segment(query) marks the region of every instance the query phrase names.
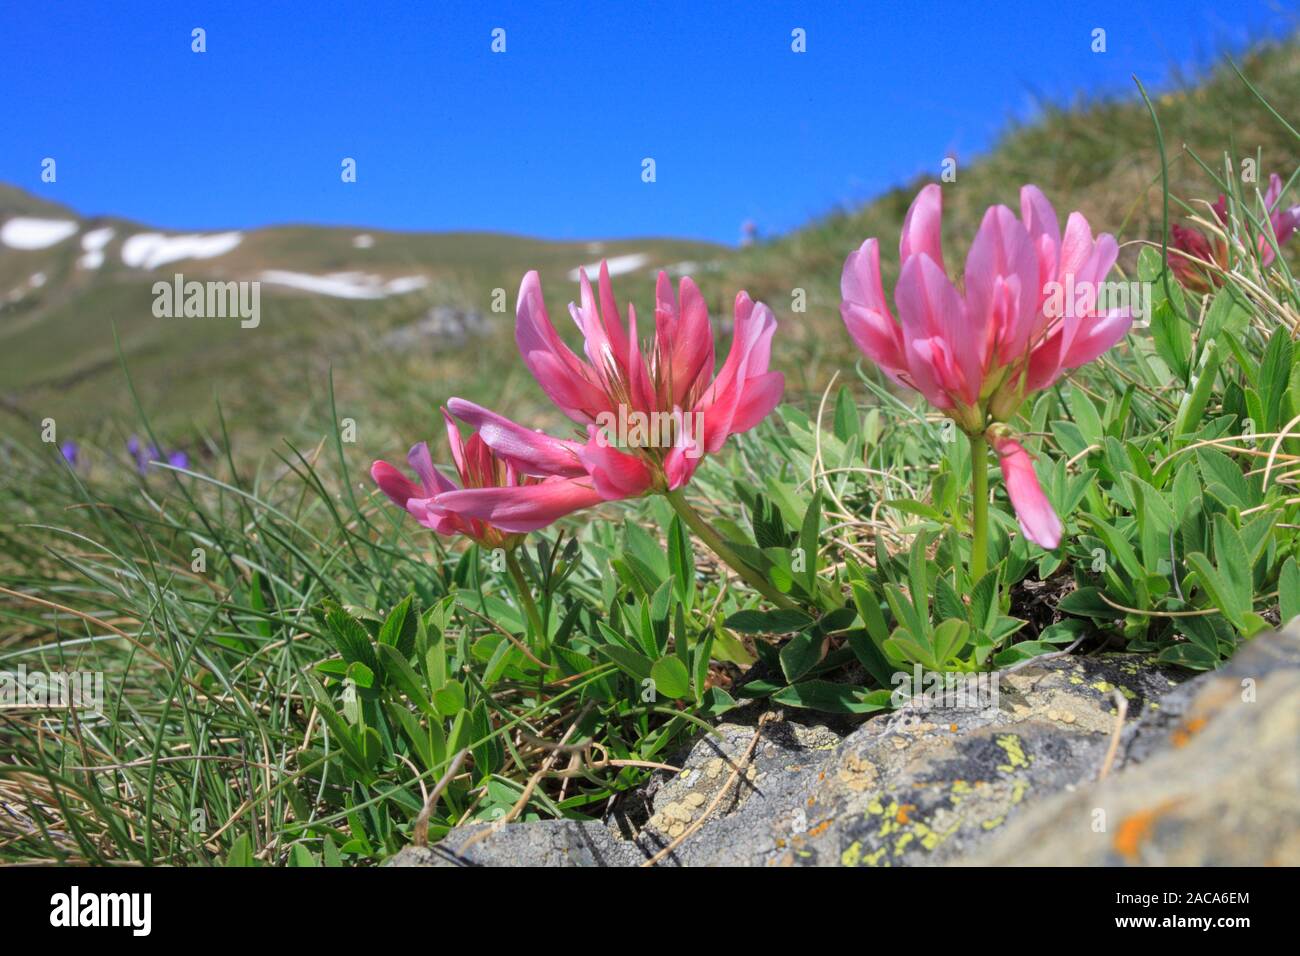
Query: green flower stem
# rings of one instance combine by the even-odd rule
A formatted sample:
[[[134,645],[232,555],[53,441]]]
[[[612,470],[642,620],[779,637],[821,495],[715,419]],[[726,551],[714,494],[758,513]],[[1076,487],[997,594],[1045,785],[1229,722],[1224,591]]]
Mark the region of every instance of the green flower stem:
[[[742,559],[725,541],[716,529],[697,512],[688,502],[683,491],[679,490],[666,492],[665,496],[683,522],[744,580],[770,601],[779,607],[789,609],[797,606],[793,601]]]
[[[547,635],[539,611],[534,601],[520,565],[515,555],[514,548],[506,551],[506,559],[507,567],[515,584],[519,599],[538,640],[543,647],[546,643]]]
[[[989,502],[987,460],[988,442],[983,433],[969,435],[971,455],[973,514],[973,537],[970,564],[971,586],[975,585],[986,574],[988,559],[988,524]]]

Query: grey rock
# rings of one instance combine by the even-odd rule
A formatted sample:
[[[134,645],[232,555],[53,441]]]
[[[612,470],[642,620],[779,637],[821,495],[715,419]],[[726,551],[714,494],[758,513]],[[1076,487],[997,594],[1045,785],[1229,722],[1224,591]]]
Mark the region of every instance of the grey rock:
[[[810,722],[806,711],[760,720],[768,705],[758,702],[736,712],[674,762],[682,771],[658,776],[647,789],[644,824],[551,821],[508,824],[457,852],[482,825],[452,832],[438,847],[399,854],[394,865],[636,865],[680,840],[658,865],[919,865],[967,862],[1004,863],[1297,862],[1300,847],[1300,633],[1264,635],[1250,643],[1221,671],[1194,677],[1133,654],[1045,659],[1001,675],[993,706],[910,706],[843,729]],[[1107,779],[1097,782],[1117,729],[1120,734]],[[1248,678],[1257,702],[1244,706],[1241,695]],[[1105,812],[1106,831],[1092,830],[1098,808]]]
[[[1224,686],[1246,680],[1257,682],[1279,672],[1300,670],[1300,621],[1295,621],[1281,631],[1249,641],[1221,668],[1185,684],[1161,698],[1159,707],[1132,728],[1125,741],[1124,748],[1128,759],[1134,762],[1144,761],[1158,751],[1168,749],[1171,740],[1181,740],[1180,732],[1186,731],[1189,721],[1196,727],[1200,715],[1196,711],[1206,703],[1204,692],[1207,685]]]
[[[443,345],[460,345],[472,338],[482,337],[490,333],[492,326],[487,316],[476,310],[469,310],[443,305],[432,307],[420,320],[396,328],[386,333],[380,341],[384,347],[406,350],[428,344]]]
[[[1134,656],[1110,655],[1097,658],[1057,658],[999,676],[997,707],[910,707],[867,722],[837,743],[802,747],[795,766],[771,768],[759,761],[750,781],[728,814],[712,819],[663,862],[684,865],[921,865],[949,862],[979,845],[1039,798],[1097,775],[1117,720],[1116,693],[1127,698],[1130,721],[1178,683],[1177,675]],[[655,814],[639,838],[642,844],[666,844],[660,814],[672,818],[665,800],[679,807],[686,802],[683,787],[708,796],[708,783],[694,775],[666,783],[655,797]],[[724,726],[730,758],[738,758],[754,731],[735,733]],[[716,742],[698,743],[686,765],[691,768]],[[763,737],[784,732],[781,724]]]
[[[1167,696],[1131,730],[1126,746],[1129,761],[1141,764],[1096,784],[1043,801],[970,863],[990,865],[1172,865],[1176,866],[1263,865],[1300,866],[1300,651],[1300,625],[1294,624],[1285,632],[1252,640],[1222,669],[1192,681]]]
[[[563,820],[545,820],[507,825],[487,834],[462,850],[467,841],[485,831],[493,831],[492,824],[479,824],[455,828],[433,847],[407,847],[385,862],[385,866],[473,866],[478,865],[562,867],[597,866],[630,866],[645,858],[632,843],[616,836],[609,828],[598,822]]]

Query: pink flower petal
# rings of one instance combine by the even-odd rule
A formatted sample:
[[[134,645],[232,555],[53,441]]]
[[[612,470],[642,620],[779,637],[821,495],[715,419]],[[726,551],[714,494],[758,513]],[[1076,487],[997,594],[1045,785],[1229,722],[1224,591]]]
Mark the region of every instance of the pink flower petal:
[[[462,490],[443,493],[430,500],[430,510],[458,516],[463,519],[477,519],[509,533],[524,533],[547,526],[567,514],[600,503],[603,499],[586,479],[553,477],[533,485]]]
[[[956,400],[973,405],[978,399],[983,379],[980,358],[982,341],[967,324],[965,305],[956,290],[941,269],[928,256],[917,256],[905,262],[894,294],[902,326],[909,369],[920,390],[934,403],[934,399],[921,384],[922,380],[932,383],[948,395],[949,401],[937,407],[950,407]],[[918,342],[928,343],[917,347]]]
[[[665,459],[664,468],[669,490],[674,491],[688,484],[702,458],[688,456],[682,448],[674,448]]]
[[[613,294],[612,285],[606,259],[601,259],[598,282],[602,319],[605,325],[607,335],[615,349],[615,354],[625,361],[626,356],[619,352],[618,343],[624,335],[622,321],[616,301]]]
[[[1279,208],[1283,186],[1280,176],[1275,173],[1270,175],[1270,185],[1265,197],[1265,206],[1268,213],[1268,226],[1278,247],[1282,246],[1291,236],[1300,222],[1300,204],[1286,209]],[[1261,257],[1261,264],[1267,267],[1275,257],[1273,244],[1267,235],[1261,235],[1259,242]]]
[[[859,249],[849,254],[843,267],[841,281],[841,315],[850,334],[862,353],[894,380],[899,382],[906,369],[902,331],[890,312],[883,290],[879,264],[879,243],[873,238],[865,241]]]
[[[909,374],[917,390],[935,407],[942,410],[953,408],[955,403],[945,383],[954,378],[945,342],[937,337],[909,339],[907,343],[907,356],[909,364]]]
[[[929,184],[922,189],[913,201],[905,217],[900,240],[900,260],[905,261],[916,255],[927,255],[941,271],[945,271],[941,239],[941,223],[942,201],[941,187],[936,184]]]
[[[1065,368],[1076,368],[1093,361],[1120,341],[1131,327],[1133,319],[1129,309],[1115,309],[1101,316],[1090,317],[1082,320],[1080,330],[1068,347],[1060,363]]]
[[[522,473],[541,477],[556,475],[573,477],[586,473],[579,459],[582,443],[555,438],[544,433],[529,429],[485,408],[460,398],[453,398],[448,401],[448,407],[455,416],[477,430],[482,439],[496,455],[507,460]]]
[[[1002,365],[1022,356],[1037,325],[1041,301],[1040,262],[1034,243],[1022,224],[1006,206],[994,206],[987,210],[968,255],[965,268],[966,320],[969,334],[977,349],[963,346],[958,355],[966,375],[977,374],[970,368],[977,357],[983,365],[994,359]],[[993,357],[992,350],[995,343],[999,352]]]
[[[449,449],[457,474],[462,485],[466,483],[467,475],[463,440],[458,427],[444,407],[442,414],[448,440]]]
[[[1273,215],[1281,197],[1282,189],[1282,181],[1280,177],[1277,173],[1271,173],[1269,180],[1269,185],[1264,198],[1265,210],[1270,217]]]
[[[441,491],[453,490],[456,486],[433,466],[427,442],[419,442],[411,448],[408,454],[408,462],[419,477],[423,490],[423,497],[429,497]]]
[[[625,366],[625,379],[633,410],[650,413],[656,410],[654,388],[650,373],[641,350],[635,307],[629,304],[628,311],[627,355]]]
[[[1062,329],[1057,330],[1033,348],[1029,360],[1025,383],[1025,395],[1050,387],[1064,374],[1065,368],[1061,362],[1061,356],[1063,333]]]
[[[766,305],[753,302],[745,292],[737,294],[734,306],[733,338],[729,352],[717,377],[693,410],[705,414],[705,448],[708,453],[717,453],[733,430],[737,413],[745,397],[747,380],[767,374],[770,357],[771,342],[776,328],[776,319]]]
[[[1227,225],[1227,215],[1226,198],[1224,194],[1220,194],[1215,203],[1211,205],[1211,211],[1220,224]]]
[[[538,274],[531,270],[522,280],[517,303],[516,326],[516,341],[524,361],[542,388],[557,406],[573,419],[583,423],[593,421],[596,413],[608,406],[605,397],[594,376],[594,371],[577,357],[560,338],[548,316]]]
[[[465,443],[464,453],[466,464],[464,487],[484,487],[500,485],[497,461],[490,449],[477,433],[473,433]]]
[[[757,425],[773,411],[783,398],[785,379],[781,372],[769,372],[746,379],[741,395],[730,424],[730,434],[738,434],[749,430]]]
[[[580,305],[570,304],[570,312],[583,336],[584,351],[595,372],[595,378],[609,392],[611,383],[626,376],[628,360],[627,333],[624,329],[613,295],[606,263],[602,260],[600,270],[600,304],[599,308],[585,269],[580,270]]]
[[[1006,436],[993,438],[1008,495],[1019,520],[1020,527],[1026,538],[1048,550],[1053,550],[1059,546],[1062,532],[1062,525],[1041,487],[1030,455],[1016,440]]]
[[[626,453],[608,444],[603,432],[589,425],[589,440],[581,453],[582,462],[597,491],[605,500],[616,500],[638,496],[645,493],[653,483],[653,475],[644,461],[638,456]]]
[[[1058,271],[1058,276],[1063,282],[1066,276],[1079,274],[1088,257],[1092,254],[1094,245],[1090,226],[1086,218],[1077,211],[1070,214],[1062,240]]]
[[[1113,236],[1104,233],[1097,237],[1090,251],[1071,278],[1062,277],[1063,287],[1068,290],[1072,287],[1075,301],[1067,310],[1061,324],[1063,329],[1062,362],[1069,368],[1078,367],[1065,360],[1073,351],[1075,341],[1099,314],[1100,301],[1103,285],[1118,256],[1118,246]]]
[[[670,387],[662,397],[665,404],[680,405],[700,380],[712,373],[714,361],[713,334],[705,302],[698,288],[690,277],[683,277],[680,283],[680,306],[666,272],[660,271],[656,287],[656,338],[661,356],[666,357]]]
[[[1061,236],[1058,218],[1052,205],[1037,186],[1026,184],[1020,191],[1021,217],[1024,227],[1034,246],[1039,263],[1039,283],[1040,293],[1044,285],[1056,276],[1060,250]]]
[[[400,507],[405,508],[409,500],[427,497],[421,487],[408,479],[402,472],[386,461],[378,460],[372,463],[370,472],[372,479],[384,494]]]
[[[1287,241],[1300,225],[1300,203],[1276,214],[1272,224],[1279,247]]]

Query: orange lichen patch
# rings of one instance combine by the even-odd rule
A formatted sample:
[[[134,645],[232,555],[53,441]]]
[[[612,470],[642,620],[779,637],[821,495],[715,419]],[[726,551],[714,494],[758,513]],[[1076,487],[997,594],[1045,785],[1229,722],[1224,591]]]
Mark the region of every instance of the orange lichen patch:
[[[807,830],[809,836],[814,837],[820,837],[831,825],[832,821],[828,819]]]
[[[1174,747],[1179,748],[1186,746],[1193,736],[1203,729],[1207,722],[1207,717],[1197,717],[1185,721],[1171,733],[1171,742]]]
[[[951,723],[949,727],[950,732],[954,733],[958,732],[958,725],[955,723]]]
[[[1141,847],[1151,836],[1160,817],[1182,802],[1181,800],[1168,800],[1148,810],[1141,810],[1129,815],[1121,821],[1113,839],[1113,848],[1130,863],[1138,863]]]
[[[900,824],[905,825],[911,822],[907,811],[916,809],[916,805],[910,804],[904,804],[899,807],[895,816],[896,822]]]

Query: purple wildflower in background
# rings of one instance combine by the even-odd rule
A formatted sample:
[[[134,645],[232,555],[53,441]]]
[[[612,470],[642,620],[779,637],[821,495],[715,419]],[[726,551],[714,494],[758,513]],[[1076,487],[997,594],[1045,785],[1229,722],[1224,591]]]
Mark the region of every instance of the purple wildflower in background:
[[[75,441],[67,440],[60,445],[60,451],[65,461],[74,469],[78,466],[79,456],[79,447]]]
[[[183,469],[189,467],[189,459],[187,453],[181,450],[173,450],[164,454],[155,444],[150,444],[146,447],[142,444],[137,436],[133,435],[128,438],[127,449],[134,461],[138,472],[142,475],[146,474],[150,465],[165,460],[170,466]]]
[[[138,472],[142,475],[146,473],[149,460],[144,451],[142,444],[137,436],[131,435],[127,441],[127,450],[134,460]]]

